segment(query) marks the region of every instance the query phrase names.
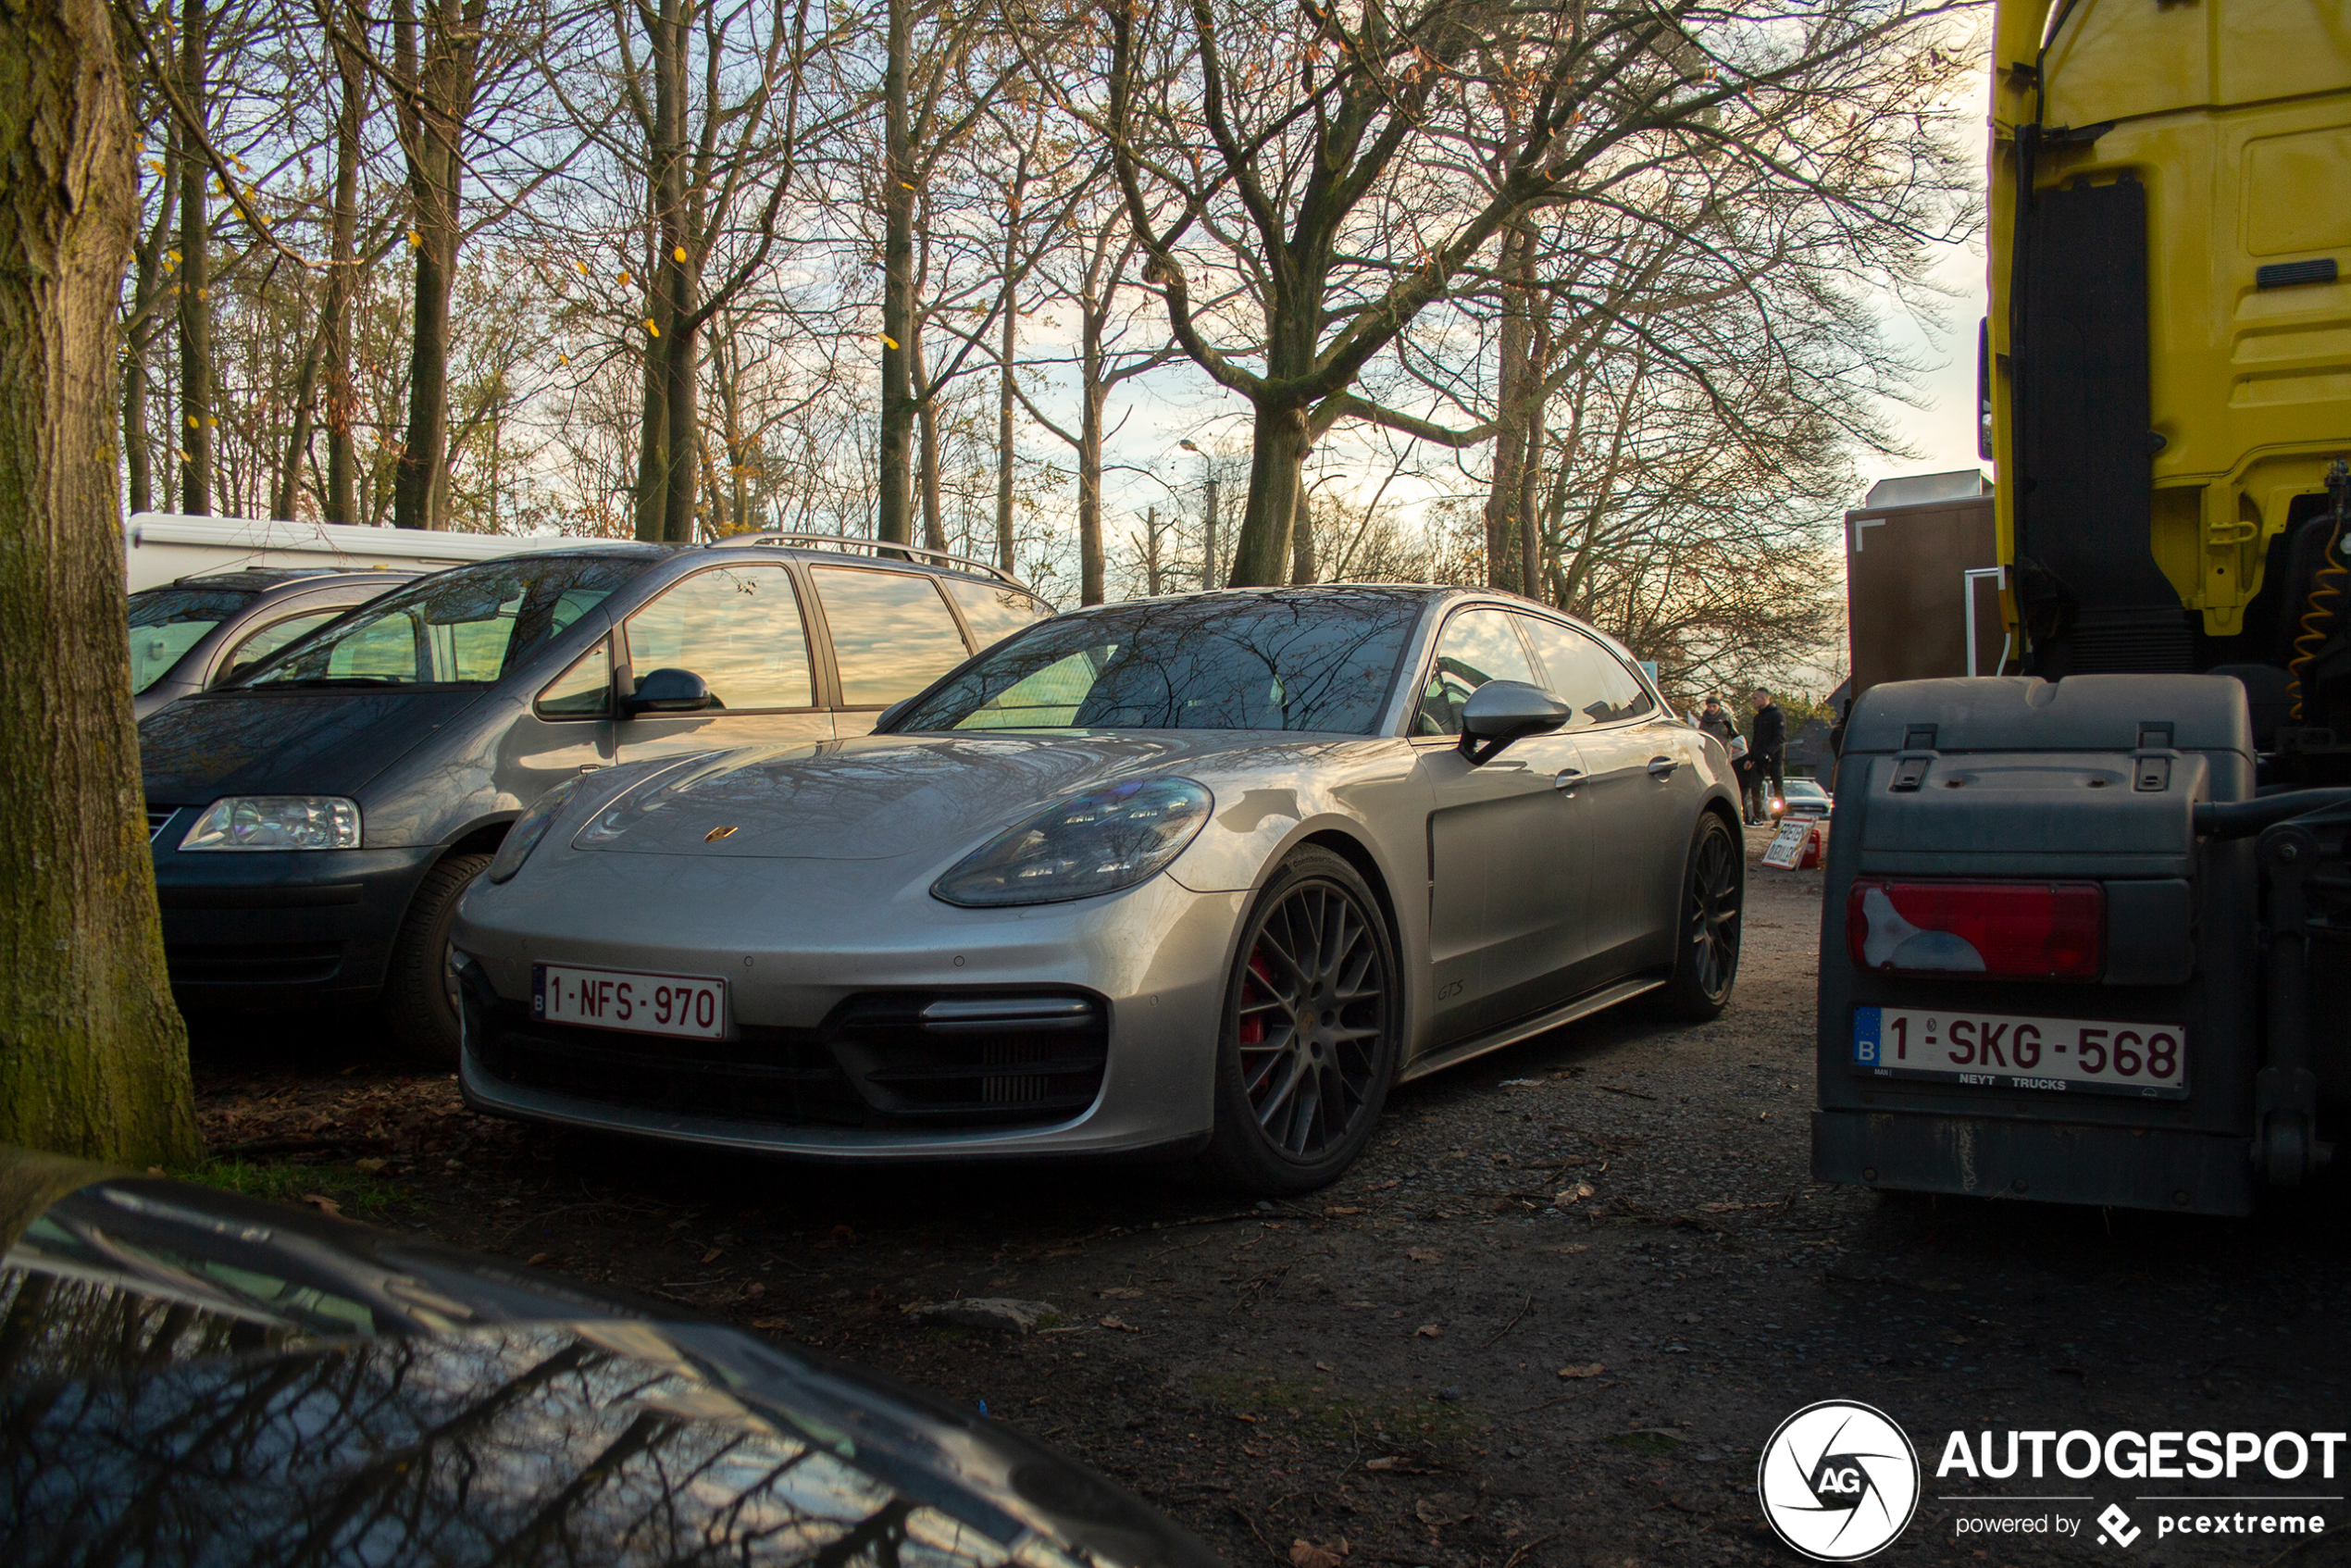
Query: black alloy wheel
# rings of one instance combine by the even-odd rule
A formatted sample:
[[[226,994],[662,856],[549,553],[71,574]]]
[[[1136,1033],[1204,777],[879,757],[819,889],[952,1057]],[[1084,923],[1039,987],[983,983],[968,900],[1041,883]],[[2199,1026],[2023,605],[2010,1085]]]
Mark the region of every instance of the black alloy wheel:
[[[1675,964],[1673,975],[1660,1000],[1672,1015],[1697,1022],[1717,1017],[1728,1004],[1738,967],[1745,868],[1743,848],[1722,817],[1710,811],[1702,813],[1689,850],[1679,916]]]
[[[1207,1159],[1219,1175],[1251,1192],[1292,1194],[1325,1186],[1361,1154],[1394,1076],[1402,1018],[1393,947],[1375,900],[1355,867],[1335,853],[1310,846],[1287,861],[1261,897],[1245,929],[1227,998],[1218,1061],[1217,1126]]]

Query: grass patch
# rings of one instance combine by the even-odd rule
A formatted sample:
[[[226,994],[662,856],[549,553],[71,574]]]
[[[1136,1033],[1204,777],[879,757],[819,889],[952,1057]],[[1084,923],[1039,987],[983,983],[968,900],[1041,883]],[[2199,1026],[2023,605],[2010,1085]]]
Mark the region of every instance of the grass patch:
[[[1612,1435],[1602,1439],[1607,1445],[1639,1454],[1656,1456],[1671,1454],[1681,1446],[1680,1439],[1660,1432],[1636,1431]]]
[[[1397,1442],[1422,1442],[1462,1438],[1484,1427],[1484,1421],[1463,1403],[1440,1400],[1434,1390],[1383,1389],[1361,1396],[1342,1393],[1332,1381],[1265,1372],[1262,1373],[1199,1373],[1186,1380],[1190,1391],[1204,1402],[1227,1412],[1267,1418],[1290,1415],[1312,1435],[1328,1438],[1381,1434]]]
[[[343,1164],[261,1164],[237,1158],[209,1157],[197,1165],[171,1170],[172,1176],[251,1197],[298,1206],[307,1194],[320,1194],[335,1201],[347,1217],[374,1219],[419,1206],[414,1193],[380,1177]]]

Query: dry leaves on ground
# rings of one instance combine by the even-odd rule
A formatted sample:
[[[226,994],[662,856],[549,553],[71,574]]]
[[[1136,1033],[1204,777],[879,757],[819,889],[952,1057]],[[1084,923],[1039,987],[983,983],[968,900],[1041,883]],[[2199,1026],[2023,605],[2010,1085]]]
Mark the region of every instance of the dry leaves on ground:
[[[1567,1365],[1561,1368],[1557,1375],[1563,1379],[1585,1379],[1598,1376],[1605,1370],[1604,1363],[1596,1362],[1590,1363]]]

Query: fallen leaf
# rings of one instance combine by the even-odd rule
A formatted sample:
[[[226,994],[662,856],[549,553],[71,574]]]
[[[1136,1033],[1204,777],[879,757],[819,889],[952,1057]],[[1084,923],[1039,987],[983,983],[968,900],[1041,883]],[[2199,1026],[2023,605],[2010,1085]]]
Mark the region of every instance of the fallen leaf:
[[[1324,1212],[1326,1216],[1349,1216],[1361,1214],[1366,1211],[1362,1206],[1335,1205],[1327,1207]]]
[[[1097,1293],[1100,1297],[1111,1299],[1143,1299],[1147,1293],[1140,1288],[1121,1287],[1101,1288]]]
[[[365,1174],[375,1175],[383,1171],[389,1164],[388,1160],[379,1157],[367,1157],[354,1162],[355,1168]]]
[[[1565,1207],[1594,1195],[1595,1189],[1589,1183],[1579,1182],[1571,1188],[1560,1191],[1556,1196],[1554,1201],[1557,1206]]]
[[[303,1195],[302,1201],[316,1207],[330,1217],[340,1217],[340,1203],[335,1200],[323,1194],[311,1193]]]
[[[1234,1418],[1241,1423],[1254,1425],[1259,1423],[1260,1418],[1253,1414],[1236,1412]]]
[[[1415,1337],[1427,1338],[1433,1338],[1441,1337],[1442,1330],[1440,1325],[1434,1324],[1420,1325],[1415,1331]]]
[[[776,1330],[788,1326],[787,1319],[780,1317],[767,1317],[752,1320],[752,1327],[763,1330]]]
[[[554,1253],[546,1251],[541,1251],[530,1256],[526,1262],[526,1266],[536,1266],[553,1261]]]
[[[1301,1538],[1295,1539],[1289,1550],[1289,1560],[1294,1568],[1338,1568],[1350,1552],[1349,1543],[1341,1537],[1325,1545],[1319,1545]]]
[[[1330,1373],[1336,1371],[1330,1363],[1317,1362],[1313,1363],[1316,1370],[1326,1373]]]
[[[746,1298],[756,1298],[764,1295],[765,1288],[764,1284],[757,1282],[753,1282],[745,1288],[744,1294]]]
[[[1407,1255],[1408,1260],[1418,1263],[1435,1263],[1439,1261],[1439,1254],[1434,1251],[1420,1249],[1408,1250]]]
[[[1139,1329],[1126,1323],[1114,1314],[1106,1314],[1097,1319],[1101,1327],[1116,1331],[1129,1333],[1140,1333]]]
[[[1560,1368],[1558,1375],[1561,1379],[1585,1379],[1598,1376],[1605,1370],[1604,1363],[1596,1362],[1584,1364],[1573,1364]]]
[[[157,1165],[150,1165],[146,1170],[146,1175],[152,1176],[165,1176],[167,1173],[164,1167]]]
[[[1399,1457],[1389,1456],[1372,1459],[1366,1462],[1364,1467],[1367,1471],[1379,1472],[1388,1472],[1397,1470],[1404,1465],[1404,1461]]]
[[[701,1259],[701,1264],[706,1265],[715,1261],[723,1255],[724,1248],[713,1247]]]
[[[1417,1500],[1414,1506],[1415,1515],[1424,1524],[1434,1528],[1459,1523],[1468,1518],[1474,1512],[1474,1505],[1471,1499],[1461,1493],[1439,1492]]]

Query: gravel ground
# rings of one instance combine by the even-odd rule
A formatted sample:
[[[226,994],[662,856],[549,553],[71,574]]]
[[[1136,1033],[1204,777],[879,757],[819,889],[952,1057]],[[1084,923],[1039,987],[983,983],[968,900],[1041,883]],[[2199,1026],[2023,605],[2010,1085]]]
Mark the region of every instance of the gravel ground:
[[[852,1175],[674,1151],[474,1117],[445,1076],[409,1073],[359,1020],[200,1020],[195,1058],[205,1133],[287,1191],[317,1190],[386,1224],[662,1297],[861,1363],[977,1405],[1133,1486],[1243,1565],[1525,1568],[1797,1560],[1765,1528],[1754,1494],[1758,1450],[1789,1412],[1831,1396],[1871,1401],[1905,1425],[1929,1468],[1918,1515],[1887,1559],[2009,1562],[2115,1559],[2092,1523],[2070,1541],[1959,1534],[1970,1491],[2036,1489],[1933,1474],[1950,1431],[2341,1428],[2351,1357],[2339,1190],[2241,1223],[1992,1203],[1892,1200],[1812,1183],[1807,1170],[1820,874],[1753,870],[1741,978],[1731,1011],[1707,1027],[1667,1026],[1630,1010],[1598,1017],[1398,1090],[1368,1154],[1339,1184],[1301,1202],[1250,1205],[1166,1173],[1076,1167]],[[2129,1554],[2157,1562],[2351,1562],[2345,1532],[2281,1553],[2276,1539],[2160,1541],[2150,1529]],[[904,1306],[968,1296],[1050,1301],[1061,1322],[1030,1336],[909,1324]],[[2042,1509],[2083,1519],[2156,1483],[2050,1483],[2094,1498]],[[2220,1489],[2337,1495],[2351,1486],[2308,1479]],[[2339,1527],[2351,1509],[2331,1501],[2312,1508]]]

